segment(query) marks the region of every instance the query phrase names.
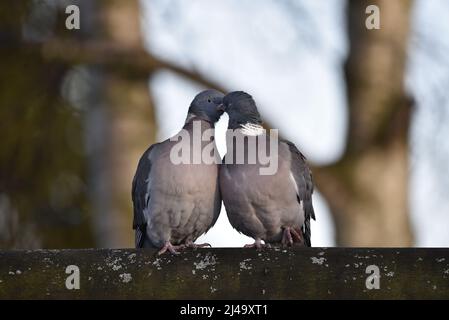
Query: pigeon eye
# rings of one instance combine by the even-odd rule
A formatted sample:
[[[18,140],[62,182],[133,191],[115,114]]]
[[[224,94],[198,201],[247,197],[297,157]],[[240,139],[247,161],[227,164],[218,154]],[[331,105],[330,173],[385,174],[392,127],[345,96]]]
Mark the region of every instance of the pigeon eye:
[[[210,103],[211,103],[211,99],[206,100]]]

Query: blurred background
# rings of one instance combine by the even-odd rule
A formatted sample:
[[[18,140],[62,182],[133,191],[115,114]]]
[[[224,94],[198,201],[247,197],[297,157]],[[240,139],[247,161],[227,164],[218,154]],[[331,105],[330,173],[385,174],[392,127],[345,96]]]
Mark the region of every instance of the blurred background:
[[[0,3],[0,248],[44,248],[133,247],[131,183],[139,157],[150,144],[170,137],[182,127],[190,101],[203,88],[215,88],[223,91],[244,90],[253,95],[268,126],[279,129],[281,134],[295,143],[307,157],[312,168],[316,186],[314,201],[317,219],[312,226],[312,246],[449,246],[449,54],[449,2],[445,0],[375,0],[369,1],[319,0],[250,1],[116,0],[101,1],[79,0],[6,0]],[[232,229],[223,210],[217,225],[198,241],[208,241],[214,246],[239,246],[252,241]],[[367,30],[365,8],[372,4],[380,6],[381,30]],[[65,25],[67,5],[76,4],[80,10],[80,30],[68,30]],[[216,133],[221,155],[225,153],[224,132],[228,121],[225,115],[218,124]]]

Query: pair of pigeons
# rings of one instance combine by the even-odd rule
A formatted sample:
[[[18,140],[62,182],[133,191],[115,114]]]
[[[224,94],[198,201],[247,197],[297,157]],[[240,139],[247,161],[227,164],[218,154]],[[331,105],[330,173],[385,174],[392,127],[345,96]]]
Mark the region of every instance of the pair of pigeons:
[[[305,158],[292,142],[268,135],[262,126],[262,121],[253,98],[243,91],[236,91],[225,95],[215,90],[207,90],[198,94],[191,103],[183,130],[195,138],[194,131],[195,124],[201,131],[212,130],[224,111],[229,115],[228,129],[236,136],[242,136],[244,142],[246,137],[254,136],[265,139],[268,146],[271,139],[277,139],[277,152],[271,156],[277,157],[277,171],[270,175],[261,175],[260,170],[264,165],[258,160],[250,162],[247,149],[243,162],[232,163],[224,158],[223,162],[213,163],[202,161],[196,164],[174,164],[171,158],[172,150],[178,142],[173,138],[153,145],[145,151],[139,162],[132,186],[132,194],[134,213],[135,244],[137,248],[151,247],[159,249],[159,255],[167,251],[177,255],[179,249],[208,246],[208,244],[194,244],[195,240],[210,229],[217,222],[223,200],[230,223],[238,231],[255,239],[255,243],[244,246],[260,248],[274,244],[311,246],[310,218],[315,218],[312,202],[313,185],[311,172],[305,162]],[[201,152],[211,144],[216,147],[212,134],[207,140],[200,136],[200,141],[190,141],[190,145],[197,143],[201,146]],[[227,140],[228,154],[239,146]],[[248,149],[248,145],[244,143],[243,148]]]

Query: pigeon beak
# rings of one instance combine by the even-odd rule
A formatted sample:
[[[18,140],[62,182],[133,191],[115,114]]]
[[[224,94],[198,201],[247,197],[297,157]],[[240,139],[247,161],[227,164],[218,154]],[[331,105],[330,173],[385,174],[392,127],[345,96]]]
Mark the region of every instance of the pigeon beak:
[[[225,110],[225,108],[223,104],[222,103],[217,106],[217,111],[219,111],[224,112]]]

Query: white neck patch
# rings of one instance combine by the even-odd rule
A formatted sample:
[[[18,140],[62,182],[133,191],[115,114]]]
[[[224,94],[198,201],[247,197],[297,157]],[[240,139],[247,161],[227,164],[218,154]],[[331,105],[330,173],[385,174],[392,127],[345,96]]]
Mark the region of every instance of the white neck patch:
[[[251,123],[242,124],[240,130],[242,134],[249,136],[257,136],[263,134],[265,130],[264,129],[261,125]]]

